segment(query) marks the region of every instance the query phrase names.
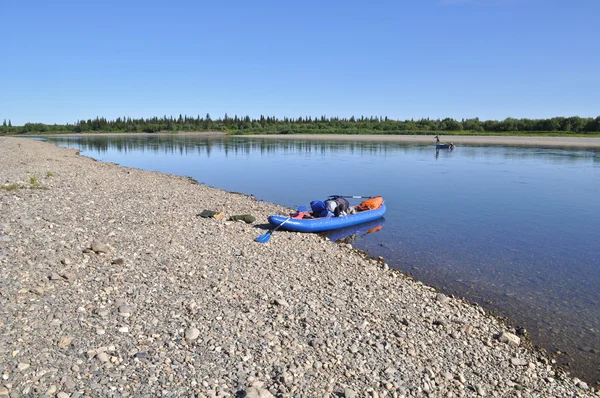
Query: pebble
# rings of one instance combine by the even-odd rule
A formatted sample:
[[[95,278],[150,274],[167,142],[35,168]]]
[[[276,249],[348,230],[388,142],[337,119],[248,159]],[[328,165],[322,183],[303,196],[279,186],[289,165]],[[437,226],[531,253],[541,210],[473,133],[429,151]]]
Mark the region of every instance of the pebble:
[[[186,340],[190,341],[194,341],[197,340],[200,335],[200,330],[195,327],[189,327],[185,332],[185,336]]]
[[[344,391],[344,397],[347,398],[358,398],[358,394],[353,390],[349,388],[345,388]]]
[[[110,249],[108,245],[104,243],[98,242],[93,242],[91,245],[91,250],[95,252],[96,253],[105,253],[109,252]]]
[[[499,336],[499,341],[513,346],[519,346],[520,344],[520,338],[514,334],[505,331]]]
[[[105,352],[101,352],[95,357],[101,362],[107,362],[110,360],[110,356]]]
[[[22,372],[28,369],[29,369],[30,365],[31,364],[25,363],[20,363],[17,365],[17,369]]]

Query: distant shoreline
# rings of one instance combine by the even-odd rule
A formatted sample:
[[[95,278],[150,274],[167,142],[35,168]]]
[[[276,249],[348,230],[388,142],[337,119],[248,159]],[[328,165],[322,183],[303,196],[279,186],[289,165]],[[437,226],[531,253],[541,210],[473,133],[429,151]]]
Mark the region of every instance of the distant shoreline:
[[[540,146],[557,147],[567,147],[600,148],[600,137],[544,137],[522,136],[480,136],[440,135],[440,140],[444,142],[451,142],[455,144],[488,145]],[[387,135],[335,134],[252,134],[250,135],[231,135],[232,137],[247,138],[288,139],[315,140],[365,141],[405,142],[410,143],[434,143],[434,135]],[[226,133],[220,132],[180,132],[176,133],[80,133],[37,135],[26,135],[31,137],[72,136],[159,136],[171,135],[176,136],[205,136],[210,137],[231,136]]]
[[[600,138],[572,137],[536,137],[514,136],[440,136],[440,140],[444,142],[451,142],[455,144],[480,144],[503,145],[537,146],[572,147],[581,147],[600,148]],[[338,140],[371,141],[407,142],[422,143],[434,143],[435,141],[432,135],[251,135],[247,137],[264,138],[293,139],[322,140]]]

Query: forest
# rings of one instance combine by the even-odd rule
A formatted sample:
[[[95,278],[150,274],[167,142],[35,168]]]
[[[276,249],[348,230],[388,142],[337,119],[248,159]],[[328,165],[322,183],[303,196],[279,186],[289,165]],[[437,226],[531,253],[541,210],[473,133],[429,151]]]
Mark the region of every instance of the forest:
[[[26,123],[21,126],[13,126],[10,120],[5,119],[0,127],[0,135],[41,134],[82,133],[143,133],[212,131],[233,134],[428,134],[440,132],[447,134],[478,135],[492,134],[499,135],[600,135],[600,116],[593,118],[577,117],[555,117],[547,119],[525,119],[507,118],[503,120],[482,120],[478,118],[457,120],[450,118],[439,119],[399,120],[376,116],[343,118],[322,116],[318,117],[279,118],[261,116],[257,119],[248,117],[230,117],[226,114],[221,118],[214,119],[207,113],[205,117],[181,115],[176,118],[170,116],[143,118],[119,117],[114,120],[98,117],[94,119],[80,120],[73,124],[60,124]]]

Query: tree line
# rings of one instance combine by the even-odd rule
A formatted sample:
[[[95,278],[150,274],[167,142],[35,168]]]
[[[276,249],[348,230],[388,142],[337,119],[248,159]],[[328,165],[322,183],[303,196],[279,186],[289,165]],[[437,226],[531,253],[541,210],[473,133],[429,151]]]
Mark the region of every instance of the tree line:
[[[503,120],[482,120],[478,118],[457,120],[450,118],[439,119],[397,120],[377,116],[344,118],[323,116],[319,117],[278,118],[261,116],[257,118],[230,116],[226,114],[223,118],[212,119],[210,115],[192,117],[180,114],[178,118],[163,116],[163,117],[143,118],[119,117],[114,120],[97,117],[95,119],[81,120],[73,124],[60,124],[26,123],[21,126],[13,126],[10,120],[4,120],[0,129],[0,134],[9,135],[26,134],[81,133],[87,132],[146,133],[192,131],[213,131],[234,134],[425,134],[435,132],[457,132],[474,134],[541,133],[586,134],[600,134],[600,117],[590,118],[576,116],[570,117],[555,117],[547,119],[525,119],[507,118]]]

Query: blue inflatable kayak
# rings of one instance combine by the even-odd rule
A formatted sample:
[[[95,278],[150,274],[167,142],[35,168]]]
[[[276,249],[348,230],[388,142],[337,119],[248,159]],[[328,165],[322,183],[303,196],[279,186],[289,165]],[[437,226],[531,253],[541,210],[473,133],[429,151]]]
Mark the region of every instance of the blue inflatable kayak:
[[[358,212],[358,213],[335,217],[310,218],[296,219],[280,215],[273,215],[268,217],[269,223],[276,227],[281,226],[282,229],[286,229],[291,231],[304,232],[320,232],[334,230],[359,224],[378,219],[384,216],[386,209],[385,203],[378,208],[373,210],[367,210]]]

